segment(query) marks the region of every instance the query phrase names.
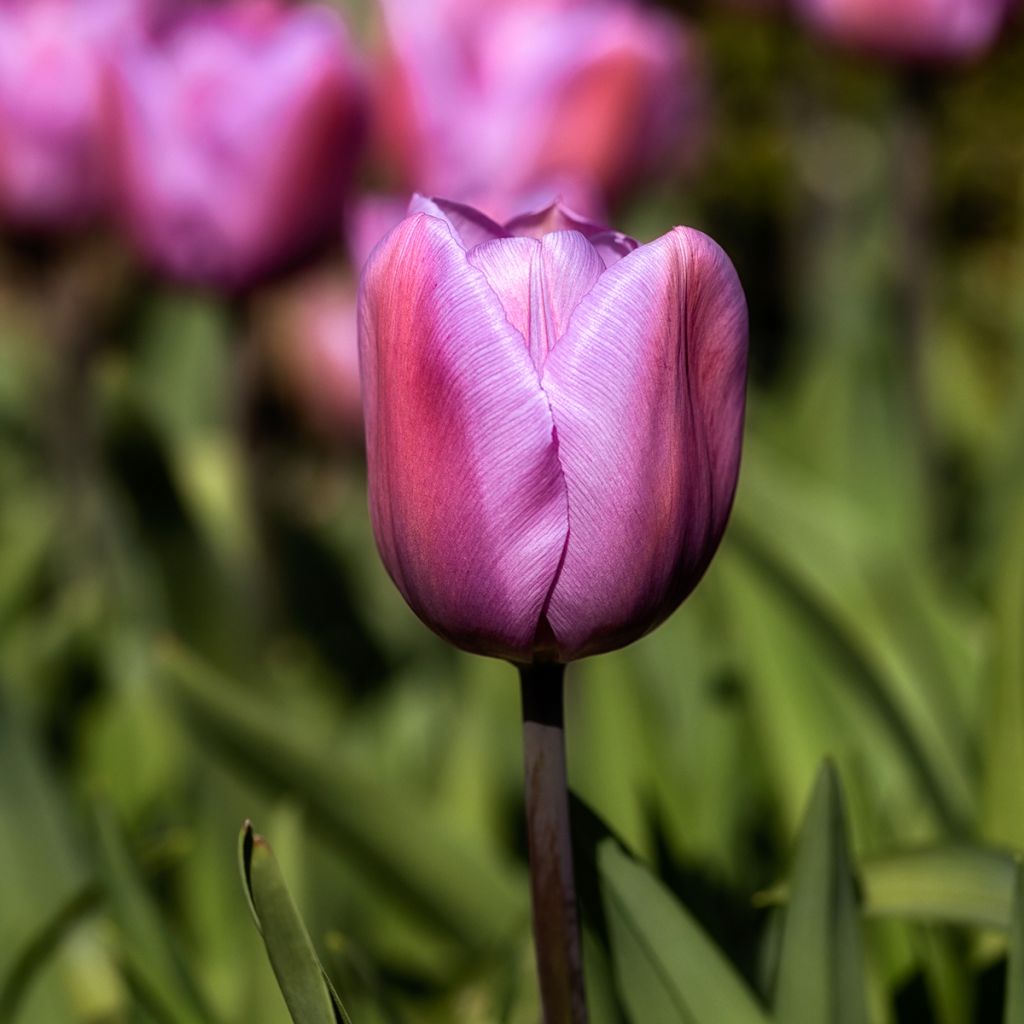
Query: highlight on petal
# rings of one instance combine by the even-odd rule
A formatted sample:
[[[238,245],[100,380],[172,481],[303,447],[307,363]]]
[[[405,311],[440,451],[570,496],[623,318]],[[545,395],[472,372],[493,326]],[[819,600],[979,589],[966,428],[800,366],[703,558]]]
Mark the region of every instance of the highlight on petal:
[[[470,263],[480,269],[499,298],[510,323],[524,336],[538,374],[542,369],[548,354],[565,331],[572,313],[582,298],[593,286],[604,269],[603,261],[590,243],[580,232],[563,230],[544,235],[540,240],[526,237],[496,239],[477,246],[468,253]]]
[[[606,271],[577,307],[567,331],[549,355],[541,381],[552,407],[569,499],[569,536],[562,568],[545,612],[562,661],[615,648],[638,638],[666,617],[696,584],[717,547],[727,521],[737,478],[744,406],[747,335],[746,303],[733,267],[720,248],[700,232],[679,228],[630,254]]]
[[[523,661],[531,658],[542,610],[565,546],[567,503],[550,410],[525,346],[482,273],[466,261],[466,254],[447,223],[426,214],[404,220],[375,250],[365,267],[360,299],[360,337],[372,521],[383,560],[403,595],[420,617],[438,633],[468,650]]]

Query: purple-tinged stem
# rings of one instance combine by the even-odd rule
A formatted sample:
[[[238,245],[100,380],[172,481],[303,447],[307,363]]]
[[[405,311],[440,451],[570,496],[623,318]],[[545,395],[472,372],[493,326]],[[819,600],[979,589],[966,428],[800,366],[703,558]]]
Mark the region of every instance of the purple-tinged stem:
[[[564,666],[553,664],[520,666],[523,718],[525,799],[533,913],[533,929],[543,1009],[544,1024],[587,1024],[587,1013],[583,977],[582,948],[573,867],[564,735]]]

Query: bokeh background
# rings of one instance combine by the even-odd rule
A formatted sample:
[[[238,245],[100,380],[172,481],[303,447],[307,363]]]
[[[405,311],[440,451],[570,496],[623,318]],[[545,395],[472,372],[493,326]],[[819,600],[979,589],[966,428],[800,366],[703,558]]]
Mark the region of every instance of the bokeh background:
[[[25,1024],[280,1022],[288,1019],[238,881],[236,835],[246,817],[270,838],[319,949],[356,1022],[531,1022],[539,1015],[529,936],[516,677],[510,666],[455,652],[413,618],[379,564],[369,526],[359,412],[354,302],[358,264],[416,189],[476,203],[499,220],[556,196],[646,242],[679,222],[708,231],[734,259],[750,302],[752,367],[744,460],[731,528],[702,585],[665,626],[627,650],[572,666],[568,694],[570,781],[579,798],[658,872],[757,990],[770,997],[773,904],[820,761],[831,755],[845,786],[855,857],[880,880],[865,903],[872,1010],[878,1022],[1000,1020],[1012,853],[1024,848],[1024,37],[1012,13],[983,43],[930,42],[923,26],[879,42],[770,3],[649,5],[547,2],[338,4],[346,31],[320,11],[283,44],[275,5],[257,3],[234,23],[218,6],[0,0],[0,1013]],[[892,853],[936,847],[929,873]]]

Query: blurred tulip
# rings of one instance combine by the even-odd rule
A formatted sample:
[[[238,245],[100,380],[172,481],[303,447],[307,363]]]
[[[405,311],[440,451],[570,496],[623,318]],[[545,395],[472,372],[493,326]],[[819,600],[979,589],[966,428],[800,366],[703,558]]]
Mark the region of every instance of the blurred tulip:
[[[361,268],[377,243],[394,227],[405,218],[409,205],[409,199],[392,194],[363,194],[347,213],[347,238],[349,254],[354,267]]]
[[[1009,0],[858,0],[795,0],[797,10],[814,29],[832,40],[848,47],[899,60],[914,62],[938,62],[968,60],[981,55],[994,41],[1011,7]]]
[[[519,209],[561,194],[566,201],[585,209],[587,191],[613,194],[673,156],[692,159],[702,137],[706,94],[702,62],[695,39],[672,17],[620,0],[494,2],[486,4],[449,0],[437,5],[411,0],[381,0],[388,42],[377,83],[380,142],[410,188],[456,197],[500,217],[509,216],[508,197]]]
[[[113,79],[111,114],[122,215],[142,251],[160,269],[178,279],[230,289],[244,288],[291,263],[318,242],[335,233],[361,132],[363,99],[347,34],[338,16],[327,7],[279,4],[270,0],[241,0],[186,16],[170,31],[123,58]]]
[[[408,217],[375,250],[365,267],[360,299],[360,336],[372,519],[383,561],[411,607],[434,631],[467,650],[521,662],[570,660],[629,644],[663,620],[691,590],[705,570],[725,529],[737,478],[744,407],[747,324],[744,296],[732,265],[717,244],[697,231],[679,227],[647,245],[587,222],[557,206],[501,228],[473,209],[419,199]]]
[[[270,358],[276,379],[314,431],[329,440],[362,440],[362,420],[356,311],[357,297],[355,284],[335,270],[318,271],[286,285],[271,295],[259,319],[266,327]]]
[[[147,5],[138,0],[0,0],[0,217],[24,229],[53,230],[80,227],[102,213],[108,194],[107,166],[101,131],[104,63],[116,50],[141,34]]]

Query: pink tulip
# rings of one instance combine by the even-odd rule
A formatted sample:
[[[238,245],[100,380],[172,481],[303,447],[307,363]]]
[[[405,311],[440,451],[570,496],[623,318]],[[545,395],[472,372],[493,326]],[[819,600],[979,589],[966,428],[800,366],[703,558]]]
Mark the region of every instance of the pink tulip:
[[[464,649],[525,663],[549,659],[562,662],[626,645],[660,623],[694,587],[710,561],[726,525],[737,477],[744,407],[747,322],[744,296],[731,262],[714,242],[698,231],[679,227],[647,245],[581,220],[558,206],[500,228],[474,209],[421,199],[408,217],[379,244],[365,267],[360,296],[360,344],[372,519],[382,559],[411,608],[436,632]]]
[[[702,62],[694,38],[672,17],[624,0],[477,2],[450,0],[435,6],[415,0],[382,0],[388,47],[378,79],[379,131],[391,167],[398,167],[408,188],[456,197],[504,218],[512,212],[505,204],[510,197],[516,209],[559,194],[578,204],[585,189],[614,193],[650,170],[693,157],[702,137],[705,86]]]
[[[123,216],[139,247],[156,266],[178,279],[232,289],[245,287],[287,265],[336,230],[360,132],[361,95],[347,34],[337,14],[325,7],[304,5],[286,6],[270,0],[237,0],[229,5],[187,15],[172,30],[121,60],[113,87],[112,118]]]
[[[329,441],[361,441],[363,424],[360,386],[355,284],[333,269],[305,275],[275,291],[261,312],[261,319],[267,326],[267,338],[275,379],[297,407],[312,430]]]
[[[795,0],[798,10],[814,29],[827,37],[852,48],[899,60],[929,62],[968,60],[981,55],[994,41],[1006,17],[1010,5],[1008,0],[857,0]]]
[[[0,217],[26,229],[51,230],[80,227],[102,213],[108,192],[107,168],[101,130],[104,63],[116,51],[141,33],[145,5],[139,0],[0,0]]]

